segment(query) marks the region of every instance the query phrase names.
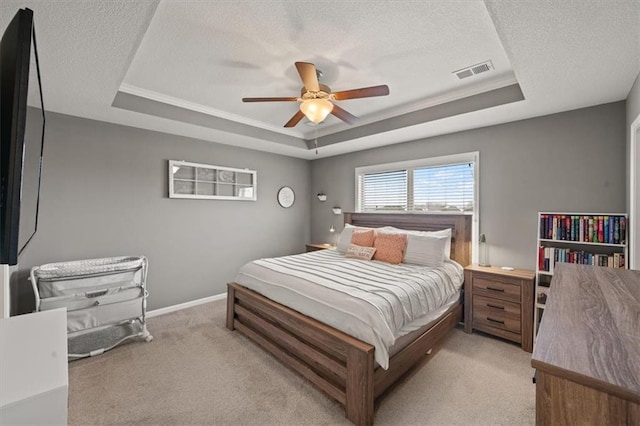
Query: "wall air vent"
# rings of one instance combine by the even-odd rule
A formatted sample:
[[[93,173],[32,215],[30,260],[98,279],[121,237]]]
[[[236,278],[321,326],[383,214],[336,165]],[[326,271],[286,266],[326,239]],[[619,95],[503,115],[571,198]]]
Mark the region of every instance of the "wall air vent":
[[[457,70],[452,73],[454,77],[460,80],[482,73],[495,69],[492,63],[491,60],[480,63]]]

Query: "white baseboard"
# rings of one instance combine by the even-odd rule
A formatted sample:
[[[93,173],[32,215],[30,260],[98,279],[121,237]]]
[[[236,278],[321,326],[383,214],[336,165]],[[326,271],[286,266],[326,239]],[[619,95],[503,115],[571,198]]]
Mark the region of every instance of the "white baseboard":
[[[162,308],[146,312],[146,318],[157,316],[184,309],[211,302],[225,299],[227,295],[226,293],[222,293],[217,295],[207,297],[183,303]]]

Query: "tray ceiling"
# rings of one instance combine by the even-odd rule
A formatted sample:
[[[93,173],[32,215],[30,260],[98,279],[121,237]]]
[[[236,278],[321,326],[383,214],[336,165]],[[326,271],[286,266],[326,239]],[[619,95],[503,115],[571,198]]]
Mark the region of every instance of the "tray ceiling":
[[[469,129],[625,99],[640,69],[640,2],[516,1],[415,2],[269,1],[220,2],[117,1],[101,2],[61,1],[7,1],[0,5],[0,27],[4,28],[17,8],[26,6],[34,9],[46,108],[57,112],[310,159]],[[390,87],[390,96],[340,101],[339,105],[361,119],[352,127],[331,116],[316,127],[304,120],[292,129],[282,128],[299,106],[294,102],[242,104],[242,97],[298,96],[302,84],[293,64],[297,61],[313,62],[323,75],[320,81],[335,91],[385,84]],[[490,60],[494,69],[459,80],[453,71]],[[321,147],[314,153],[315,139]]]

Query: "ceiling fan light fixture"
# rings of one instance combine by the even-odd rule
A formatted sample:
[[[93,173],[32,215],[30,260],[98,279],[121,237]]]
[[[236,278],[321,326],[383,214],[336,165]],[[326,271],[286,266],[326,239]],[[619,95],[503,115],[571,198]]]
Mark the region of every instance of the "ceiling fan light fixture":
[[[301,102],[300,109],[305,116],[311,121],[318,124],[325,120],[328,115],[330,114],[333,109],[333,104],[329,100],[325,99],[308,99]]]

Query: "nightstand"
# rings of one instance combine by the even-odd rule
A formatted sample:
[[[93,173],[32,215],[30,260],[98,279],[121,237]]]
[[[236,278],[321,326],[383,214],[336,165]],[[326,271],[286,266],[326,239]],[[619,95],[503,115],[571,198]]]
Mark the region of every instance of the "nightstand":
[[[470,333],[475,329],[519,343],[526,352],[533,352],[533,293],[535,272],[528,270],[519,269],[511,270],[504,270],[499,267],[483,267],[476,265],[470,265],[465,268],[465,332]]]
[[[306,252],[310,252],[320,250],[329,249],[333,250],[337,247],[328,243],[308,243],[310,244],[306,244]]]

